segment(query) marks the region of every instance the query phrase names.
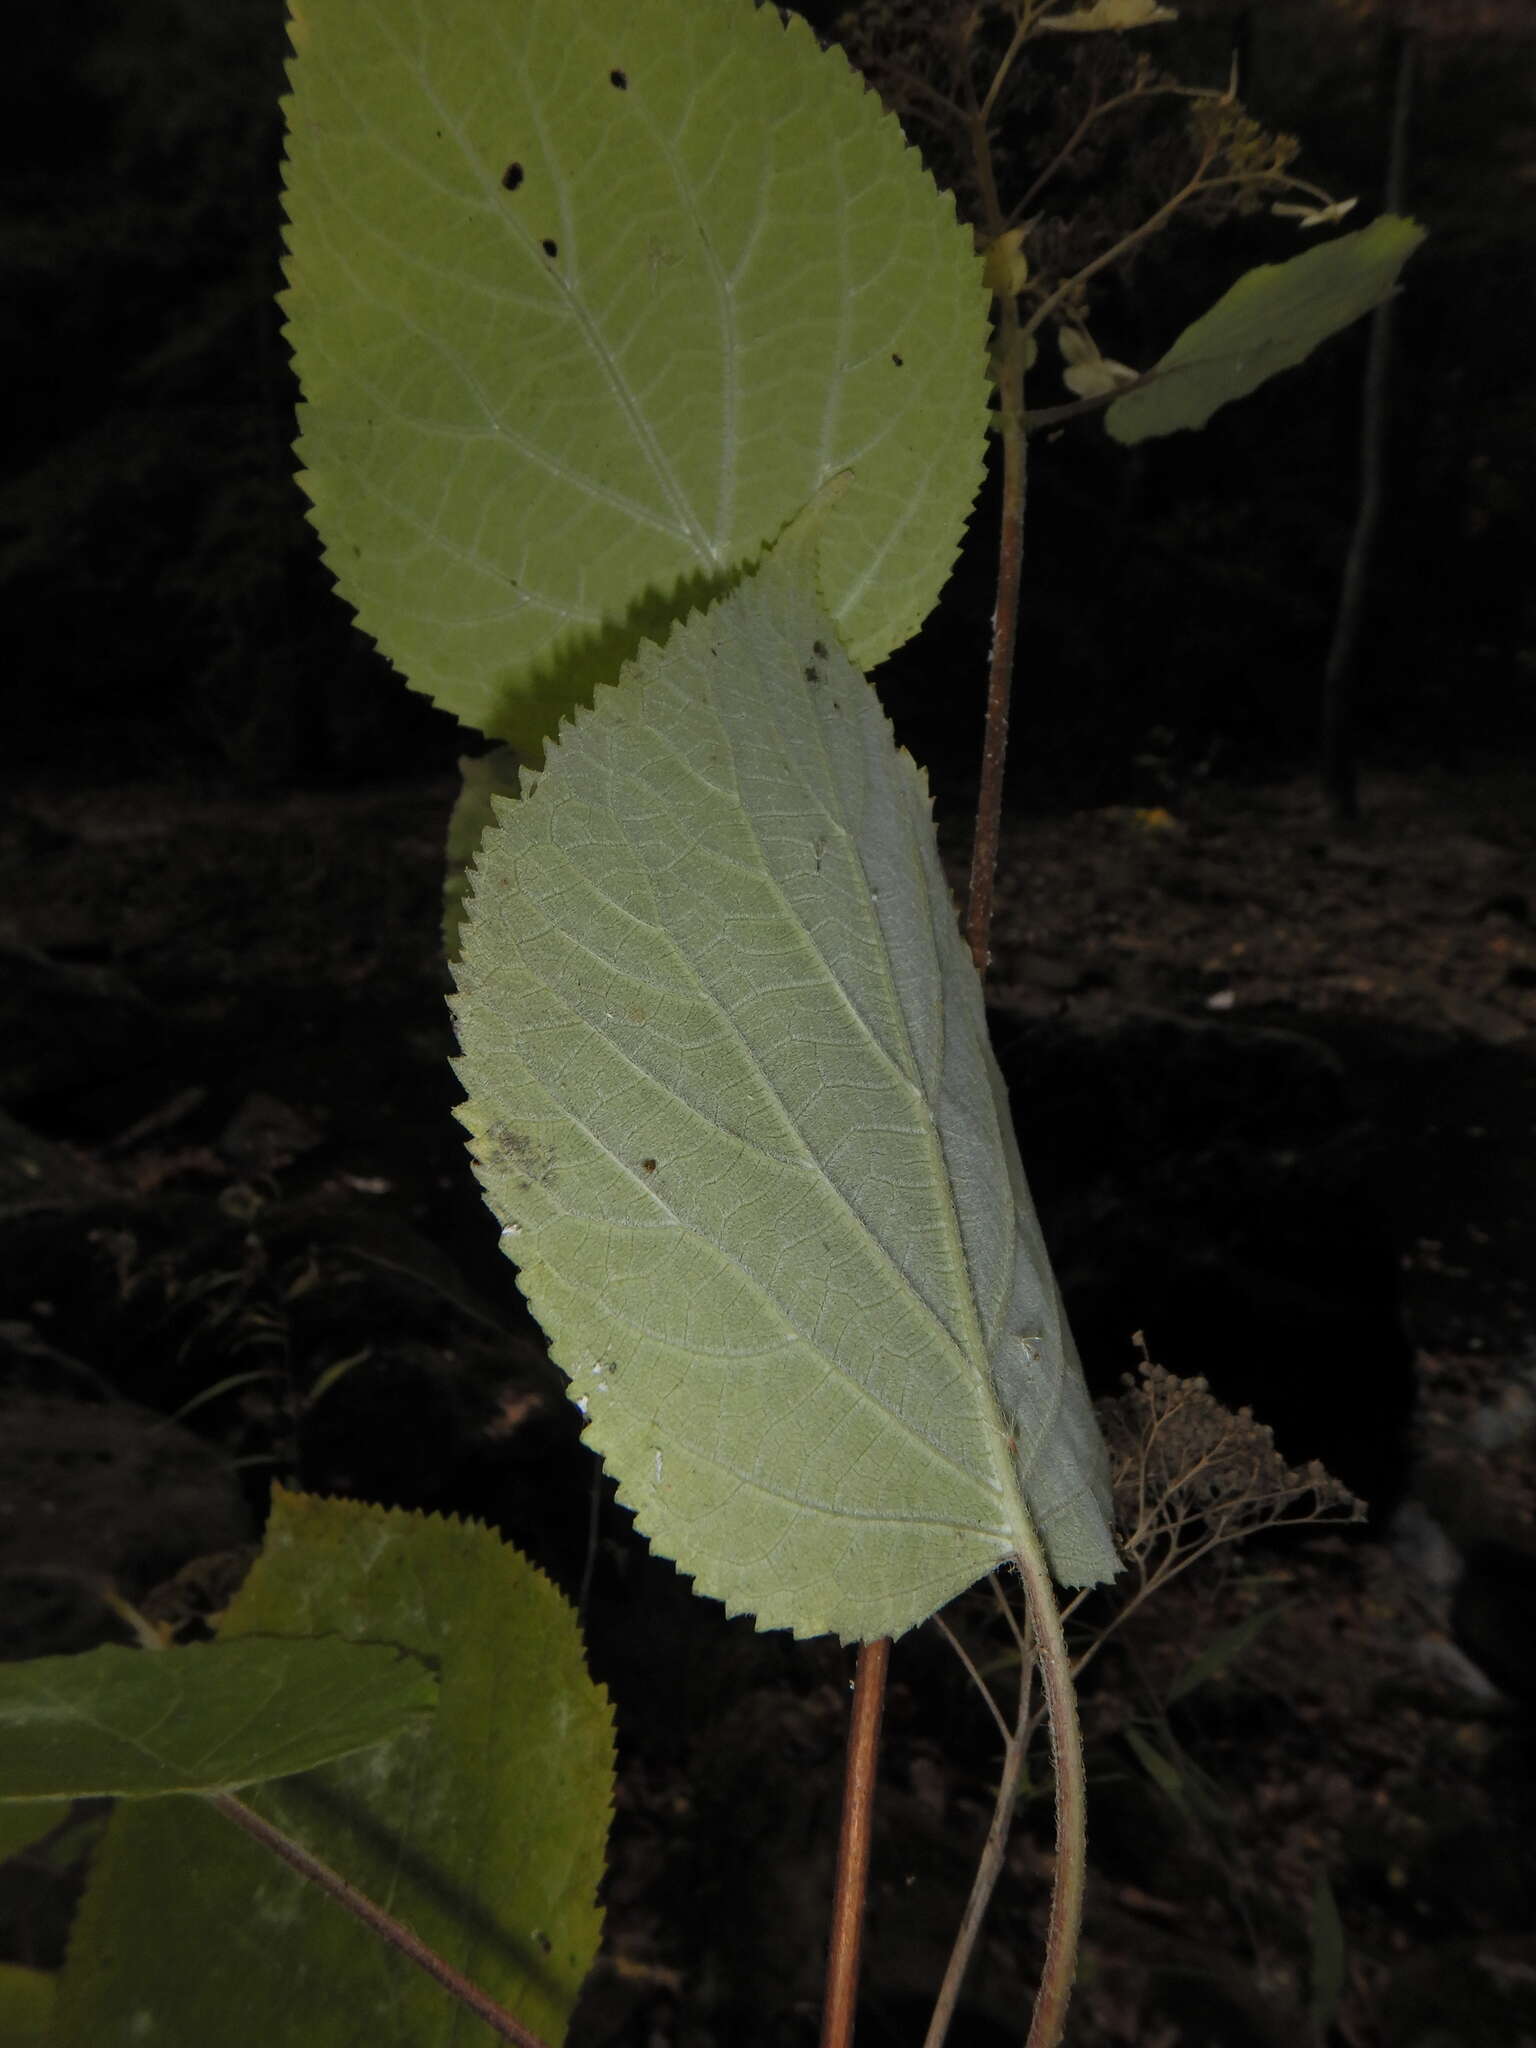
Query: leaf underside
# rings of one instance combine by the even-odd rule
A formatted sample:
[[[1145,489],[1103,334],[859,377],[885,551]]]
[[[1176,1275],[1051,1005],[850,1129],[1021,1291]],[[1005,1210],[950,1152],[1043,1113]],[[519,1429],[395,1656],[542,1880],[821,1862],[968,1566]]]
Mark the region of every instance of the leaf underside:
[[[478,1524],[278,1492],[260,1558],[224,1618],[220,1644],[277,1634],[362,1637],[399,1645],[438,1671],[438,1708],[422,1732],[246,1795],[250,1803],[398,1917],[547,2041],[560,2041],[601,1931],[596,1903],[612,1789],[612,1716],[586,1672],[572,1609],[527,1561]],[[155,2042],[261,2048],[298,2040],[313,2048],[455,2048],[485,2032],[449,1994],[199,1800],[141,1801],[114,1814],[72,1935],[52,2048]]]
[[[1025,1184],[973,970],[938,859],[926,787],[812,593],[809,567],[781,549],[761,574],[642,654],[562,735],[540,777],[482,842],[457,984],[465,1124],[503,1243],[639,1527],[709,1594],[773,1627],[867,1639],[909,1629],[1015,1549],[1026,1499],[1059,1578],[1081,1584],[1113,1573],[1105,1457]]]
[[[1105,421],[1112,438],[1127,444],[1205,424],[1218,407],[1243,397],[1275,375],[1300,363],[1320,344],[1390,296],[1404,264],[1424,239],[1424,230],[1411,221],[1390,215],[1281,264],[1260,266],[1243,275],[1205,315],[1188,327],[1154,367],[1156,379],[1110,405]]]
[[[730,580],[834,474],[851,470],[854,485],[826,532],[823,587],[849,646],[870,667],[917,630],[949,571],[982,471],[987,303],[969,234],[839,50],[821,51],[805,21],[737,0],[436,0],[294,0],[286,175],[287,327],[301,384],[301,478],[342,595],[410,683],[483,732],[532,749],[640,643]]]

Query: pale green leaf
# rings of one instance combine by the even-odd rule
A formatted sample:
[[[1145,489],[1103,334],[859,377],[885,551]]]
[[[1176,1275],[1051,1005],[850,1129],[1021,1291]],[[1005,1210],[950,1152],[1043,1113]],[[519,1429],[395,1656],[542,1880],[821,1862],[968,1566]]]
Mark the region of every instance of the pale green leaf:
[[[302,479],[343,596],[411,683],[484,732],[535,748],[569,707],[700,596],[719,589],[838,471],[855,479],[824,541],[824,590],[851,646],[869,666],[916,631],[948,573],[982,471],[988,305],[970,235],[839,50],[821,51],[805,21],[739,0],[365,0],[296,0],[289,114],[286,318],[301,384]]]
[[[1323,341],[1352,323],[1392,294],[1404,264],[1424,239],[1424,230],[1411,221],[1388,214],[1356,233],[1345,235],[1280,264],[1261,266],[1244,274],[1207,313],[1186,329],[1148,375],[1153,380],[1116,401],[1105,414],[1110,434],[1126,445],[1205,423],[1219,407],[1248,394],[1276,374],[1303,361]]]
[[[398,1736],[433,1708],[436,1684],[424,1665],[387,1644],[324,1640],[204,1644],[156,1652],[111,1645],[78,1655],[0,1664],[0,1800],[67,1800],[90,1796],[146,1797],[234,1788],[296,1772]]]
[[[278,1492],[262,1555],[230,1607],[221,1642],[288,1632],[390,1641],[431,1662],[439,1674],[438,1709],[419,1734],[246,1795],[250,1803],[387,1908],[548,2042],[559,2042],[599,1939],[596,1898],[612,1790],[611,1715],[585,1670],[572,1609],[526,1560],[478,1525]],[[115,1813],[70,1943],[53,2048],[115,2048],[148,2042],[263,2048],[294,2040],[309,2048],[455,2048],[490,2037],[437,1985],[197,1799],[142,1803]]]
[[[1060,1579],[1077,1584],[1112,1574],[1106,1460],[1022,1173],[980,994],[936,852],[927,788],[814,598],[805,564],[777,553],[762,574],[651,648],[562,735],[536,785],[483,840],[458,978],[466,1125],[508,1251],[600,1451],[643,1530],[709,1594],[771,1626],[871,1639],[911,1627],[1017,1548],[1025,1499]]]

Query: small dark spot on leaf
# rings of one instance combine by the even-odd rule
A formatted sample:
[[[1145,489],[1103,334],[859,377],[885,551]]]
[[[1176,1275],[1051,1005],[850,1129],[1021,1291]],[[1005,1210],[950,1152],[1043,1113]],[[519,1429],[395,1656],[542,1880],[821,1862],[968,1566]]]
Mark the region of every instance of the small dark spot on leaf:
[[[828,647],[818,639],[813,642],[813,654],[820,659],[826,659],[828,655]]]
[[[657,1166],[657,1161],[653,1158],[645,1158],[641,1163],[643,1171],[648,1174],[655,1173]]]
[[[554,1158],[548,1149],[535,1143],[523,1133],[498,1126],[486,1133],[486,1152],[490,1161],[509,1168],[531,1184],[540,1185],[549,1180]]]
[[[610,72],[610,83],[618,90],[627,90],[629,81],[625,72],[621,69],[616,68]]]
[[[835,711],[840,711],[840,704],[838,700],[832,700],[832,709]]]
[[[503,188],[510,192],[517,190],[523,182],[524,172],[521,163],[515,161],[509,163],[502,175],[501,182]]]
[[[820,672],[814,664],[807,664],[803,671],[804,680],[808,683],[814,684],[820,681]]]
[[[551,1953],[553,1945],[551,1938],[542,1930],[534,1930],[534,1938],[541,1952],[546,1955]]]
[[[542,249],[546,256],[552,260],[558,256],[558,243],[552,238],[545,238],[541,244]]]
[[[904,365],[904,358],[898,353],[892,353],[891,360],[894,366],[901,367]]]

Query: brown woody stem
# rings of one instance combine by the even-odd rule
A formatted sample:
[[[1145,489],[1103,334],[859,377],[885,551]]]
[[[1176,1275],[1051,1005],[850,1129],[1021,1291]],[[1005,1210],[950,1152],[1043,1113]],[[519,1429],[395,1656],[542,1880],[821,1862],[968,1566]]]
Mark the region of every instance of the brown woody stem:
[[[878,1761],[878,1746],[891,1644],[887,1638],[859,1646],[847,1750],[843,1802],[822,2021],[821,2048],[852,2048],[872,1832],[873,1795]]]

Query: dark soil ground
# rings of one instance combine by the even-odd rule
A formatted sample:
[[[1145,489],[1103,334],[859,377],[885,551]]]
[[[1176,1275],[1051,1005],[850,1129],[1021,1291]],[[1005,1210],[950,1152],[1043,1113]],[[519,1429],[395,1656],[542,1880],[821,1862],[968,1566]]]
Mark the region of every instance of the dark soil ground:
[[[1309,788],[1203,789],[1175,811],[1092,811],[1013,827],[1005,849],[991,997],[1027,1161],[1095,1389],[1112,1394],[1143,1330],[1156,1358],[1273,1422],[1288,1458],[1321,1456],[1374,1507],[1366,1529],[1301,1529],[1219,1552],[1125,1621],[1085,1678],[1093,1875],[1071,2038],[1085,2048],[1225,2048],[1314,2041],[1369,2048],[1509,2048],[1536,2034],[1536,1358],[1528,1251],[1536,1218],[1536,781],[1496,770],[1371,784],[1362,828],[1330,831]],[[813,2041],[850,1662],[838,1645],[761,1637],[692,1597],[602,1493],[469,1174],[456,1125],[438,932],[446,782],[271,798],[169,786],[19,790],[0,819],[4,1155],[0,1174],[0,1634],[6,1656],[80,1649],[114,1632],[95,1589],[102,1575],[162,1612],[217,1607],[259,1527],[270,1480],[491,1519],[584,1603],[593,1664],[617,1701],[622,1756],[605,1947],[571,2037],[584,2048]],[[888,1714],[861,2044],[916,2044],[985,1829],[999,1745],[941,1635],[927,1628],[897,1646]],[[1021,2041],[1045,1918],[1051,1814],[1039,1761],[953,2042]],[[13,1958],[57,1962],[75,1874],[25,1857],[0,1871],[0,1928]],[[950,1617],[976,1651],[1002,1643],[987,1597],[974,1593]]]

